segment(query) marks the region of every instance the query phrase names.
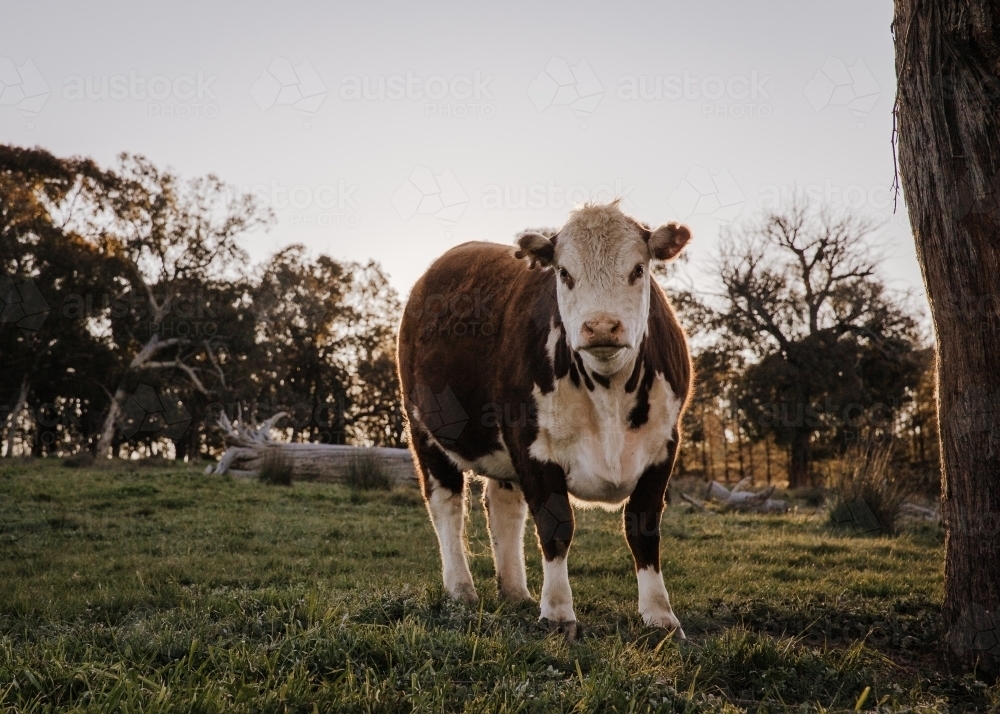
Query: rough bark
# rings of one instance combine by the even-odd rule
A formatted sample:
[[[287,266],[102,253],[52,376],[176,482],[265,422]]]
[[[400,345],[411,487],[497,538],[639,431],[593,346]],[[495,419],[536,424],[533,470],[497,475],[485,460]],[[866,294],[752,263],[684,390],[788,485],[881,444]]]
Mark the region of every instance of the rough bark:
[[[993,678],[1000,674],[1000,319],[997,293],[1000,288],[1000,197],[997,192],[1000,151],[1000,5],[997,0],[896,0],[893,26],[896,50],[898,141],[901,179],[937,337],[938,418],[942,465],[942,513],[946,530],[944,619],[947,651],[951,659]]]
[[[792,442],[790,446],[790,452],[788,476],[788,488],[797,488],[809,485],[810,463],[810,443],[811,433],[804,429],[797,429],[794,433]]]

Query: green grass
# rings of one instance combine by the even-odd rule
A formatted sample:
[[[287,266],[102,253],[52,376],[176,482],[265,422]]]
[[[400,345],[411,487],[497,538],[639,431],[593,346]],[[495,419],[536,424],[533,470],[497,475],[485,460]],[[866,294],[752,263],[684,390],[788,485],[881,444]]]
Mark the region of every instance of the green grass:
[[[337,485],[295,483],[290,489],[203,475],[199,466],[119,469],[65,468],[54,462],[0,462],[0,706],[11,711],[303,712],[462,711],[546,712],[852,711],[867,687],[863,708],[887,711],[999,711],[1000,688],[944,672],[939,650],[943,539],[936,528],[923,527],[892,538],[851,538],[827,529],[823,514],[766,517],[692,514],[684,507],[669,508],[663,524],[663,568],[671,598],[690,640],[681,644],[643,626],[636,610],[636,583],[616,513],[580,511],[569,571],[584,636],[572,643],[537,622],[537,606],[506,607],[497,597],[482,510],[477,501],[468,524],[473,571],[482,600],[478,610],[457,605],[443,597],[434,534],[416,489],[359,492]],[[529,585],[537,595],[541,584],[539,555],[529,532]]]

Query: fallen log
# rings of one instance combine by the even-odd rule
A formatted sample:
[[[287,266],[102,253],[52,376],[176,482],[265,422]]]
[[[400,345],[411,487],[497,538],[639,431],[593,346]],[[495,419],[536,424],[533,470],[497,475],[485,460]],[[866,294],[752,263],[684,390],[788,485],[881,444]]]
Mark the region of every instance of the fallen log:
[[[217,475],[256,476],[268,453],[278,451],[291,468],[293,481],[343,482],[355,459],[363,455],[372,455],[376,457],[396,484],[418,484],[410,450],[387,447],[359,447],[343,445],[280,442],[271,438],[271,429],[286,413],[279,412],[259,426],[253,426],[232,422],[224,412],[218,420],[228,448],[214,468],[210,467],[205,472]]]
[[[933,522],[937,522],[941,520],[941,515],[939,510],[925,507],[910,503],[903,503],[900,507],[900,511],[901,515]]]
[[[784,500],[771,498],[776,487],[771,486],[760,492],[755,493],[748,490],[751,482],[749,477],[737,484],[732,491],[717,482],[713,481],[709,484],[709,497],[719,502],[724,512],[730,510],[742,512],[765,513],[783,513],[788,511],[788,504]]]
[[[686,502],[693,506],[697,510],[701,512],[710,513],[714,514],[714,511],[708,510],[704,503],[690,496],[684,492],[679,492],[679,497]]]

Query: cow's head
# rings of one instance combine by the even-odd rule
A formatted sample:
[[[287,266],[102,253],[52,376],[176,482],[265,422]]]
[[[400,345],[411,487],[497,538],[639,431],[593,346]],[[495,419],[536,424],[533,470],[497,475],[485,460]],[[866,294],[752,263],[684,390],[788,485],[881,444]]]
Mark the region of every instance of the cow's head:
[[[571,349],[580,353],[587,368],[603,375],[615,374],[631,362],[647,329],[650,300],[650,261],[655,260],[670,260],[678,255],[690,239],[690,231],[684,226],[672,222],[651,231],[620,211],[616,202],[604,205],[587,205],[574,211],[565,225],[552,238],[530,231],[519,236],[517,256],[556,272],[558,308]]]

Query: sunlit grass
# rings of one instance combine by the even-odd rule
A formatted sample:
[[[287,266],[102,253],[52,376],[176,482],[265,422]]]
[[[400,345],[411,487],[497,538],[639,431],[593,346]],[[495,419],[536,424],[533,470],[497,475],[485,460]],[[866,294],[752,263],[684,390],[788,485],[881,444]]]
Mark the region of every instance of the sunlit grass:
[[[849,537],[828,529],[823,513],[765,517],[687,513],[687,507],[669,508],[663,524],[663,569],[675,609],[691,639],[681,644],[643,626],[636,608],[636,584],[617,514],[581,511],[569,566],[583,638],[571,643],[537,623],[537,606],[509,607],[497,598],[484,519],[476,504],[468,526],[473,573],[482,599],[480,609],[468,609],[443,598],[434,534],[416,488],[363,492],[336,485],[298,483],[280,490],[257,482],[205,476],[197,466],[123,471],[15,462],[0,466],[0,703],[13,710],[146,711],[620,711],[852,710],[867,686],[864,707],[986,710],[997,706],[998,690],[938,671],[942,548],[939,530],[925,526],[891,539]],[[538,595],[541,563],[529,529],[529,586]]]

